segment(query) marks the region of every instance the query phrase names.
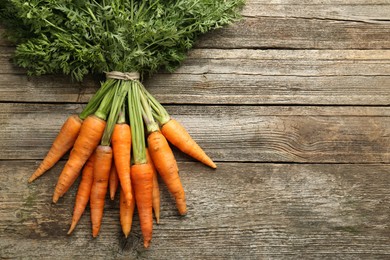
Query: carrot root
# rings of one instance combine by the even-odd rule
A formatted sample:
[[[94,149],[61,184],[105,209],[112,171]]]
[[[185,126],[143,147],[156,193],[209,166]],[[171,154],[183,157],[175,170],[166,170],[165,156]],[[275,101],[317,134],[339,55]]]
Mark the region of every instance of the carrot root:
[[[176,201],[176,205],[178,209],[180,215],[185,215],[187,212],[186,202],[185,197],[185,193],[179,176],[177,164],[171,149],[167,141],[163,135],[158,131],[157,131],[150,134],[147,139],[148,143],[148,149],[153,162],[159,174],[162,178],[167,187],[170,192],[174,197]]]
[[[146,157],[148,162],[146,163],[150,164],[151,167],[153,171],[153,202],[152,202],[154,214],[156,219],[156,223],[159,224],[160,222],[160,196],[159,185],[157,176],[157,172],[153,162],[151,158],[148,150],[146,150]]]
[[[74,144],[80,131],[82,124],[82,120],[76,115],[70,115],[67,119],[61,128],[59,132],[50,149],[44,159],[40,164],[36,171],[32,174],[28,181],[30,183],[42,175],[48,170],[54,166],[60,159]]]
[[[144,241],[144,246],[145,248],[149,247],[152,238],[153,222],[152,204],[153,182],[153,173],[151,168],[149,164],[136,164],[131,166],[131,177],[134,190],[134,193],[137,207]]]
[[[72,233],[81,217],[89,201],[91,189],[93,181],[94,153],[88,160],[82,172],[82,178],[80,182],[76,196],[74,209],[73,212],[72,222],[69,230],[67,234],[69,235]]]
[[[62,197],[71,186],[80,174],[80,170],[91,155],[99,143],[105,127],[106,123],[105,121],[95,116],[88,116],[84,121],[81,127],[80,132],[77,138],[68,160],[63,170],[60,175],[56,185],[53,197],[53,202],[56,203],[60,197]]]
[[[217,168],[216,164],[208,157],[204,151],[192,138],[182,125],[174,119],[170,119],[169,121],[162,126],[161,131],[168,141],[178,148],[183,152],[192,157],[198,160],[208,166],[212,168]]]
[[[103,146],[99,145],[96,149],[96,151],[93,174],[93,182],[91,190],[90,199],[91,220],[92,224],[92,236],[97,237],[100,230],[103,213],[104,206],[105,202],[105,198],[107,191],[110,172],[112,160],[112,150],[110,146]]]
[[[133,217],[135,206],[135,198],[133,197],[130,203],[130,205],[127,204],[129,204],[126,200],[125,194],[121,188],[120,190],[120,221],[122,229],[122,231],[124,234],[126,238],[127,238],[130,233],[132,224]]]
[[[131,134],[130,125],[123,123],[119,124],[116,124],[114,128],[112,136],[112,140],[113,154],[118,175],[119,181],[124,192],[126,197],[126,200],[129,204],[132,200],[132,190],[130,174],[130,168],[131,138]]]
[[[114,159],[111,166],[110,174],[109,183],[110,199],[113,200],[115,199],[115,195],[118,187],[119,182],[116,167],[114,161]]]

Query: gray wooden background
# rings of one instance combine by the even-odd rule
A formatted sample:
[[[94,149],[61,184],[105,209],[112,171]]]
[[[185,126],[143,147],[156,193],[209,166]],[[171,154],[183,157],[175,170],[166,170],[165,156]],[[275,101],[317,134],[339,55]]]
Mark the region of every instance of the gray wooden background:
[[[79,112],[99,86],[98,79],[91,77],[82,83],[74,83],[62,76],[27,77],[24,71],[12,65],[10,60],[14,47],[0,37],[0,259],[10,259],[268,259],[390,259],[390,0],[248,0],[243,12],[244,18],[241,22],[203,36],[182,66],[173,74],[160,73],[145,81],[147,87],[188,130],[198,142],[217,163],[219,167],[215,172],[175,150],[188,202],[189,214],[185,217],[178,217],[172,198],[162,186],[162,217],[160,225],[155,225],[151,249],[142,248],[142,239],[137,216],[134,220],[131,236],[126,240],[119,229],[118,201],[107,200],[101,234],[96,240],[91,238],[89,215],[87,211],[72,236],[65,235],[70,224],[76,186],[56,205],[51,204],[52,193],[64,160],[30,186],[26,181],[48,150],[62,123],[69,114]]]

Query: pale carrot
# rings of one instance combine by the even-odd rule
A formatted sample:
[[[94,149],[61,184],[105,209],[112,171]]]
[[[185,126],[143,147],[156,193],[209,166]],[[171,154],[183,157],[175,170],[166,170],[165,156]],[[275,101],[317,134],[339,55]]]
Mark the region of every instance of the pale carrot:
[[[86,118],[83,123],[78,137],[70,154],[70,156],[63,170],[60,175],[56,185],[55,190],[53,197],[53,202],[56,203],[60,197],[62,197],[65,193],[71,186],[80,174],[80,170],[91,155],[99,143],[105,127],[106,123],[105,121],[94,115],[91,115]]]
[[[149,134],[147,139],[148,143],[148,149],[153,162],[159,174],[162,178],[167,187],[170,192],[174,197],[176,201],[176,205],[181,216],[187,213],[185,194],[179,175],[177,164],[171,149],[167,141],[160,131],[156,131]]]
[[[28,181],[30,183],[42,175],[48,170],[54,166],[60,159],[74,144],[80,131],[81,126],[83,121],[76,115],[70,115],[67,119],[60,130],[49,151],[35,172],[31,176]]]
[[[112,161],[112,150],[110,146],[99,145],[96,149],[95,156],[94,168],[93,173],[93,180],[90,197],[91,223],[92,221],[92,236],[97,237],[100,230],[103,214],[103,212],[108,185],[109,178]]]
[[[111,167],[109,181],[109,187],[110,195],[110,199],[113,200],[115,199],[115,195],[118,187],[119,182],[116,168],[114,160],[113,161]]]
[[[192,157],[198,160],[208,166],[212,168],[217,168],[216,164],[210,159],[202,149],[192,138],[183,126],[178,122],[174,119],[170,119],[169,121],[162,126],[161,131],[162,133],[168,141],[178,148],[183,152]]]
[[[148,149],[146,151],[146,156],[148,163],[151,167],[153,171],[153,199],[152,203],[154,214],[156,219],[156,223],[159,224],[160,220],[160,193],[158,180],[157,176],[157,172],[153,162],[150,156]]]
[[[92,154],[85,165],[82,172],[82,176],[78,189],[76,196],[71,226],[67,234],[71,234],[81,217],[89,201],[91,189],[93,181],[93,176],[94,162],[95,154]]]
[[[133,217],[135,206],[135,196],[132,197],[130,204],[126,201],[125,193],[121,188],[120,191],[120,221],[122,229],[122,231],[124,234],[126,238],[127,238],[130,233],[132,224]]]

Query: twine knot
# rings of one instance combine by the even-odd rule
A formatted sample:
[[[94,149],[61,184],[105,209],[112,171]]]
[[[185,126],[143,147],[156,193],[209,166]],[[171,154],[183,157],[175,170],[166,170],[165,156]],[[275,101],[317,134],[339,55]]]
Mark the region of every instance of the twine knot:
[[[127,80],[139,80],[140,78],[140,74],[137,72],[124,72],[116,71],[112,71],[110,72],[106,72],[106,78],[109,79]]]

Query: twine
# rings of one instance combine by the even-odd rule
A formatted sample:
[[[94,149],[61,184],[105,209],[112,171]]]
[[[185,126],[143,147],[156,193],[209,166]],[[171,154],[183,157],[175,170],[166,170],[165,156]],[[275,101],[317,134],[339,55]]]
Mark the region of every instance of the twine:
[[[113,71],[109,72],[106,72],[106,78],[109,79],[127,80],[139,80],[140,78],[140,74],[137,72],[126,72]]]

